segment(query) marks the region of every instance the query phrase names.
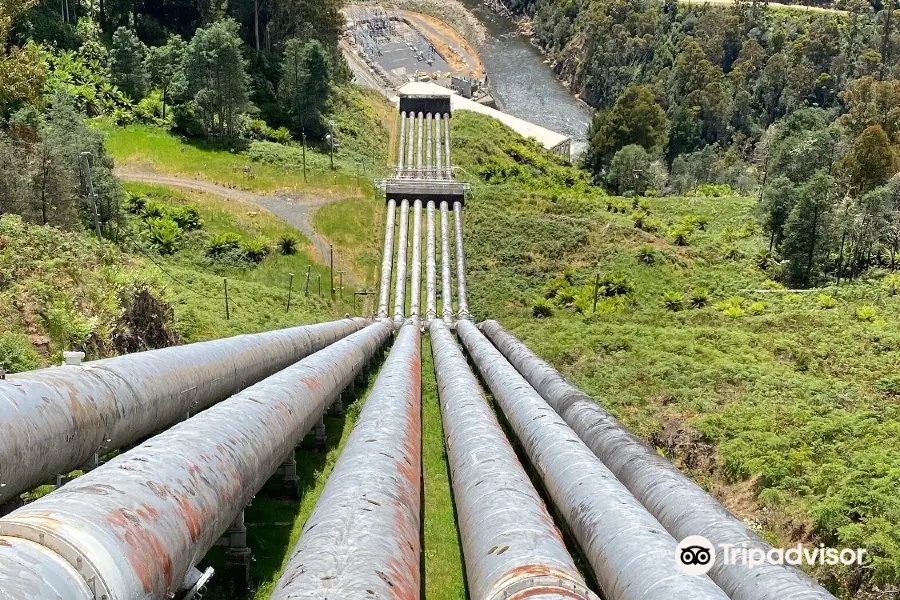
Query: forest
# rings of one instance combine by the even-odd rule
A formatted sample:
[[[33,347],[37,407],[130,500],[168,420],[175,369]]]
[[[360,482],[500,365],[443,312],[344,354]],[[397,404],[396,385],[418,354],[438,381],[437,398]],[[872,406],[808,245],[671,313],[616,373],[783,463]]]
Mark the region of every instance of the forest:
[[[686,194],[703,184],[718,184],[742,194],[759,194],[759,221],[770,239],[769,249],[759,260],[773,277],[798,288],[855,278],[871,267],[894,269],[900,220],[900,182],[894,177],[900,168],[900,37],[895,26],[900,15],[893,3],[846,2],[837,7],[846,12],[806,12],[777,9],[758,2],[739,1],[728,7],[693,6],[674,2],[602,0],[538,0],[512,3],[531,20],[535,41],[551,60],[560,78],[597,110],[591,126],[584,166],[614,194]]]
[[[0,122],[0,212],[14,212],[38,223],[70,227],[80,221],[103,235],[118,231],[122,218],[124,196],[103,146],[103,134],[85,125],[85,118],[106,117],[120,127],[135,123],[162,127],[184,137],[239,150],[254,140],[285,144],[295,141],[323,145],[332,133],[328,114],[334,86],[348,83],[337,45],[341,22],[338,3],[318,1],[191,2],[49,1],[6,2],[0,10]],[[82,200],[90,185],[94,188],[96,211]],[[91,223],[95,211],[99,222]]]

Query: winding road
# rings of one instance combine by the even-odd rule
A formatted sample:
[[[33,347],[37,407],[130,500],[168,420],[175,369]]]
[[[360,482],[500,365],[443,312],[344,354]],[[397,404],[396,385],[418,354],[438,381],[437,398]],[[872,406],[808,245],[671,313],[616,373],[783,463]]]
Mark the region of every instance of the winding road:
[[[255,205],[266,210],[298,230],[310,241],[323,263],[327,264],[330,250],[330,243],[326,238],[317,232],[313,224],[312,216],[319,208],[341,200],[341,197],[323,197],[300,193],[286,193],[260,194],[232,188],[207,181],[174,175],[158,173],[149,169],[127,167],[115,169],[114,175],[125,181],[163,186],[197,192],[213,194],[226,199]],[[335,267],[340,261],[335,256]]]

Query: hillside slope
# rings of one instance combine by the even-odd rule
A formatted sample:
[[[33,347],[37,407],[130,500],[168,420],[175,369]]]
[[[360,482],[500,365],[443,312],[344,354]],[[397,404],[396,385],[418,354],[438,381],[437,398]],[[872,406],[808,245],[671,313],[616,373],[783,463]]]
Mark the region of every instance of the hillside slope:
[[[478,318],[496,317],[640,435],[676,461],[729,507],[780,546],[798,542],[868,548],[875,559],[865,572],[833,569],[816,573],[819,580],[845,597],[864,598],[873,586],[896,581],[900,571],[900,500],[895,492],[900,473],[900,454],[894,451],[898,430],[900,380],[895,375],[900,359],[900,301],[877,280],[804,293],[789,293],[770,281],[755,262],[767,242],[757,230],[754,198],[718,196],[720,188],[700,188],[710,194],[684,198],[609,198],[587,185],[582,173],[563,164],[499,124],[472,113],[454,114],[454,158],[475,184],[465,215],[471,305]],[[594,309],[594,283],[599,280],[596,313]]]

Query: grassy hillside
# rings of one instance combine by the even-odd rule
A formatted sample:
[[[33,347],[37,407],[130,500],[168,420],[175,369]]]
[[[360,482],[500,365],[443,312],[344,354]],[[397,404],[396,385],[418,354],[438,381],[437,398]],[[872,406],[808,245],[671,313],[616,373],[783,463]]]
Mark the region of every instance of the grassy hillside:
[[[778,288],[757,265],[759,251],[767,245],[755,226],[755,198],[707,195],[685,198],[607,198],[584,184],[583,176],[496,123],[462,111],[453,117],[455,158],[475,183],[465,220],[471,306],[479,318],[496,317],[628,425],[698,479],[730,508],[778,544],[802,542],[866,548],[876,557],[866,572],[833,571],[816,573],[820,580],[849,598],[875,583],[895,582],[900,574],[900,506],[896,491],[900,473],[900,455],[895,450],[900,412],[895,399],[900,383],[895,374],[900,363],[900,301],[876,274],[856,284],[796,294]],[[594,284],[599,278],[597,310],[593,310]]]

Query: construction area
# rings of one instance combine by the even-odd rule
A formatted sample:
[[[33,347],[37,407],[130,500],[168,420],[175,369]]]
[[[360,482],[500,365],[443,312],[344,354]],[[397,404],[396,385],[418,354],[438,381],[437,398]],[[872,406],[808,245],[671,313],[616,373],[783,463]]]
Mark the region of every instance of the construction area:
[[[448,88],[477,101],[491,103],[484,70],[476,53],[460,35],[440,21],[422,14],[396,9],[387,9],[375,4],[350,4],[345,7],[346,33],[345,39],[350,51],[361,60],[390,88],[397,89],[409,82],[426,81]]]
[[[325,412],[338,412],[369,372],[375,377],[355,426],[272,591],[272,600],[423,599],[422,344],[431,344],[468,597],[477,600],[835,600],[803,571],[790,565],[716,562],[706,576],[687,573],[676,564],[680,540],[701,535],[718,547],[772,550],[763,538],[493,320],[476,323],[468,300],[464,224],[468,187],[455,179],[450,140],[451,96],[415,88],[399,97],[398,161],[392,177],[378,183],[386,195],[385,235],[377,313],[370,318],[349,319],[169,348],[11,375],[0,386],[0,600],[191,600],[200,596],[212,577],[229,577],[238,593],[249,585],[251,557],[243,509],[269,483],[290,497],[299,495],[297,450],[302,444],[323,445]],[[219,575],[206,565],[206,553],[216,545],[226,547],[227,565]],[[22,494],[50,481],[57,489],[32,502]],[[60,477],[76,468],[85,472],[69,482]]]

